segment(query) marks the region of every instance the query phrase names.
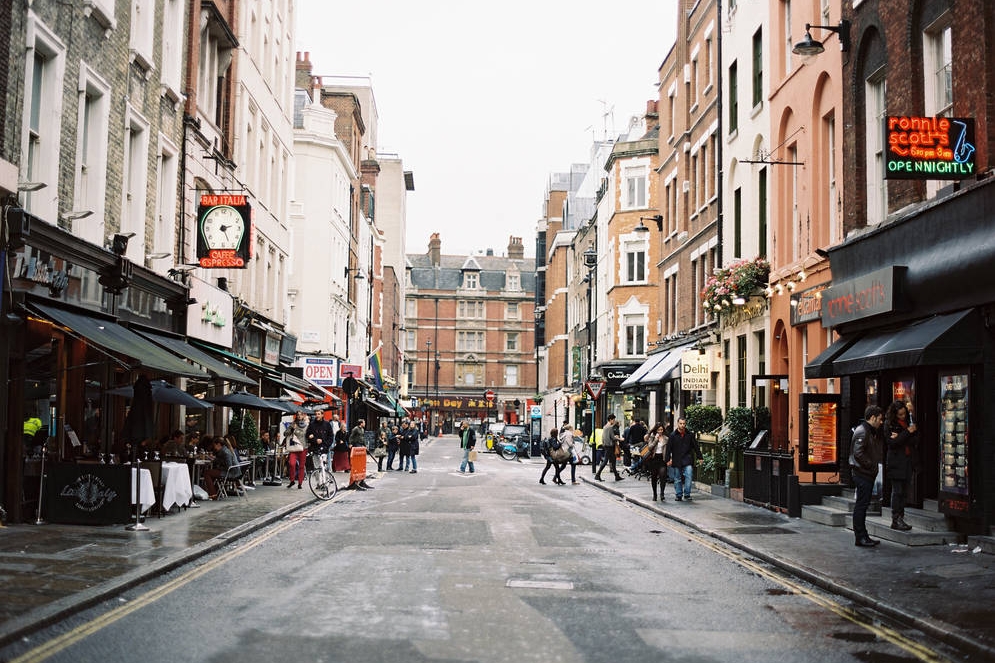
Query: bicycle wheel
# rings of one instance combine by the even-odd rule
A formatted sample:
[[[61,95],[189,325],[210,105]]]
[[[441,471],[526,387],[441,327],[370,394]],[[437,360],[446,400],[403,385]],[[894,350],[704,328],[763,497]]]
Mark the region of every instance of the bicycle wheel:
[[[517,455],[518,456],[516,447],[513,445],[506,445],[502,444],[498,445],[498,449],[502,458],[509,461],[517,459]]]
[[[308,481],[310,489],[318,499],[327,501],[333,498],[337,492],[337,483],[332,473],[320,468],[310,473]]]

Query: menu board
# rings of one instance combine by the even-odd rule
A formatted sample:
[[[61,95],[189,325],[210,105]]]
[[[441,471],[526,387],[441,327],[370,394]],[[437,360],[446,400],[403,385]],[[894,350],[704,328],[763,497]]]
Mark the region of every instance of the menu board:
[[[803,471],[837,471],[839,467],[838,446],[840,407],[840,396],[836,394],[801,394],[803,422],[800,438],[800,447],[799,469]]]
[[[940,444],[940,488],[942,492],[963,496],[963,499],[953,501],[966,507],[969,488],[968,456],[969,444],[968,409],[969,397],[968,390],[969,378],[967,374],[958,373],[944,374],[940,373],[939,378],[939,395],[941,408],[939,428]]]

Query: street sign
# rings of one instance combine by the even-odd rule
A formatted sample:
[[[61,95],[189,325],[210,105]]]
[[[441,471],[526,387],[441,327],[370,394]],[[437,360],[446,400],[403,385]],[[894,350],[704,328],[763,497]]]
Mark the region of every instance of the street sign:
[[[530,408],[530,415],[532,419],[542,419],[541,405],[531,405]]]
[[[598,399],[603,390],[606,385],[606,381],[585,381],[585,387],[593,399]]]
[[[487,390],[484,394],[485,399],[489,401],[495,400],[494,399],[496,395],[494,391],[492,390]]]

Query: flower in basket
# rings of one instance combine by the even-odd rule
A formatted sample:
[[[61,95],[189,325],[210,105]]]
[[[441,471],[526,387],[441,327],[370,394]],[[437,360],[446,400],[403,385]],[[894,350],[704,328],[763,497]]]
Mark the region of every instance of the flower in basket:
[[[769,261],[759,256],[751,260],[738,260],[723,268],[716,270],[714,274],[707,279],[705,285],[700,294],[703,307],[707,310],[711,309],[718,312],[729,308],[739,300],[747,298],[765,286],[769,278],[770,268]]]

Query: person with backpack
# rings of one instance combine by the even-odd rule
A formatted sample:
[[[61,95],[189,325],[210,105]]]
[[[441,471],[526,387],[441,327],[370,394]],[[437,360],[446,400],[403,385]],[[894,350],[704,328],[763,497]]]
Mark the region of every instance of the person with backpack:
[[[561,465],[553,460],[550,453],[555,449],[559,449],[561,445],[558,434],[557,428],[551,428],[549,437],[541,439],[539,447],[541,456],[546,460],[546,464],[541,474],[539,481],[540,484],[545,485],[545,477],[550,468],[554,468],[554,476],[552,482],[563,486],[564,483],[560,477]]]

